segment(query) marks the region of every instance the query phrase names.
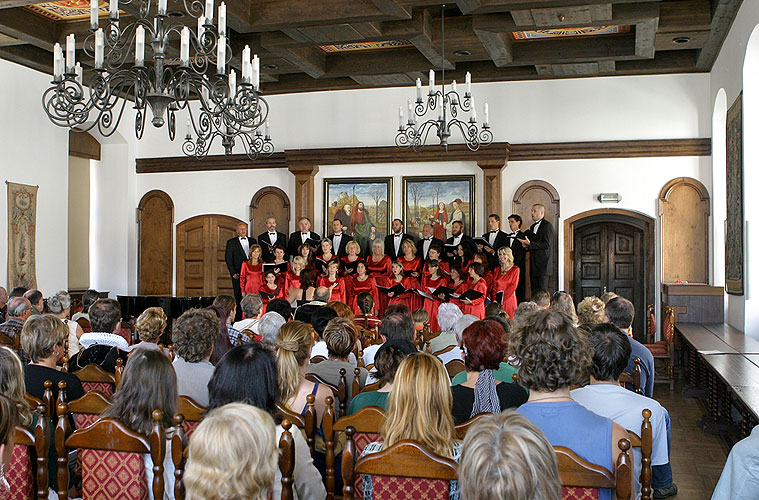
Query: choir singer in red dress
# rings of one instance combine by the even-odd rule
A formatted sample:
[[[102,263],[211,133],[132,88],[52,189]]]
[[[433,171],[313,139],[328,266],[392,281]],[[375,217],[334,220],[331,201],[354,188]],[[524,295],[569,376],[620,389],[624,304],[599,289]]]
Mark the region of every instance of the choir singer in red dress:
[[[374,277],[367,274],[367,267],[365,261],[361,260],[356,264],[356,273],[349,278],[349,299],[354,315],[359,316],[363,314],[357,302],[358,295],[362,292],[367,292],[371,294],[375,305],[379,304],[379,300],[377,288],[377,283]]]
[[[319,278],[318,281],[318,286],[328,287],[331,290],[330,301],[339,301],[347,304],[347,289],[345,279],[338,275],[339,267],[338,260],[334,259],[329,261],[327,265],[327,275]]]
[[[518,266],[514,265],[514,260],[512,251],[508,246],[504,246],[498,249],[498,256],[499,266],[495,270],[490,296],[492,300],[496,301],[498,292],[503,292],[503,296],[501,304],[505,312],[513,319],[513,314],[517,306],[516,290],[519,282],[520,270]]]
[[[243,262],[240,273],[240,286],[243,295],[250,294],[258,294],[260,289],[263,284],[262,266],[263,262],[261,257],[262,251],[260,245],[254,244],[250,246],[249,257],[247,261]]]
[[[488,291],[487,284],[484,278],[484,269],[483,265],[477,262],[473,262],[469,267],[469,271],[470,281],[468,289],[478,291],[483,295],[475,299],[462,299],[463,306],[462,311],[463,314],[471,314],[480,319],[484,319],[485,315],[485,299]]]

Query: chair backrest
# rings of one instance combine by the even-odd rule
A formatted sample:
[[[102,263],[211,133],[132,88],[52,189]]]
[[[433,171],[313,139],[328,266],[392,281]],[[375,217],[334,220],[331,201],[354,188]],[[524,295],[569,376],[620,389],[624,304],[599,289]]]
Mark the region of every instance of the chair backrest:
[[[251,342],[259,341],[261,338],[259,335],[255,334],[252,330],[248,329],[244,329],[240,332],[245,335],[249,340]]]
[[[653,343],[655,339],[656,331],[655,308],[654,304],[647,304],[646,321],[646,343]]]
[[[327,358],[323,356],[319,355],[315,355],[317,356],[313,356],[310,360],[310,364],[317,364],[321,362],[326,361]]]
[[[282,418],[290,420],[291,423],[295,425],[304,432],[313,459],[315,455],[315,443],[317,424],[315,405],[315,396],[309,393],[306,397],[306,406],[304,415],[299,414],[281,404],[277,403],[276,405],[278,412]]]
[[[664,311],[662,326],[662,335],[663,339],[670,343],[674,342],[674,331],[676,319],[675,312],[674,308],[670,306],[665,306]]]
[[[652,441],[652,426],[650,420],[652,413],[648,408],[641,411],[643,419],[641,425],[641,469],[640,473],[641,495],[641,500],[650,500],[652,495],[651,481],[652,479],[651,459],[653,446]]]
[[[460,440],[463,440],[468,430],[472,425],[486,416],[491,414],[487,413],[480,413],[455,426],[454,430],[456,438]]]
[[[379,452],[366,455],[356,461],[356,451],[352,446],[352,441],[348,440],[343,454],[342,465],[342,473],[344,485],[343,496],[345,500],[354,500],[355,475],[360,474],[368,476],[372,484],[373,499],[378,500],[409,497],[432,499],[448,499],[451,482],[458,479],[456,462],[448,458],[437,455],[423,448],[421,444],[412,440],[403,440]],[[346,436],[350,436],[356,431],[350,426],[346,431]]]
[[[152,490],[154,499],[163,498],[164,491],[163,464],[165,453],[165,433],[161,422],[163,415],[158,409],[152,413],[154,424],[150,437],[144,436],[130,429],[122,422],[113,418],[102,418],[88,427],[71,432],[67,418],[69,411],[68,404],[64,402],[58,408],[59,417],[55,436],[56,448],[58,456],[58,495],[60,500],[67,500],[70,481],[68,465],[68,450],[76,448],[81,459],[83,498],[106,498],[120,500],[148,499],[148,487]],[[144,454],[150,454],[153,464],[153,483],[149,486],[146,481]]]
[[[449,352],[453,350],[453,349],[457,347],[456,345],[449,345],[443,349],[432,353],[434,356],[438,356]]]
[[[446,363],[445,367],[451,380],[459,373],[465,370],[465,365],[463,361],[458,359],[454,359]]]
[[[75,425],[77,429],[81,429],[90,425],[101,418],[102,413],[110,407],[112,403],[111,398],[99,391],[94,391],[86,392],[84,396],[69,402],[67,395],[67,384],[63,381],[59,381],[58,386],[58,398],[56,407],[67,402],[69,412],[73,413]]]
[[[5,476],[10,486],[10,496],[4,497],[8,500],[48,499],[48,450],[50,446],[48,418],[44,416],[45,410],[41,404],[36,411],[39,415],[34,429],[21,426],[17,426],[15,430],[15,443],[10,461],[5,472]],[[36,456],[36,475],[33,461],[33,456]]]
[[[281,423],[283,430],[278,446],[280,451],[279,462],[279,467],[281,475],[281,500],[294,500],[294,493],[293,489],[294,485],[295,449],[294,440],[290,430],[292,424],[288,419],[284,419]]]
[[[643,394],[643,391],[641,387],[641,377],[642,373],[641,362],[640,358],[635,357],[634,360],[634,366],[633,375],[628,372],[623,372],[620,376],[619,381],[625,384],[632,384],[633,388],[633,391],[639,394]]]
[[[91,331],[91,325],[89,320],[85,317],[81,317],[76,321],[82,329],[86,332]]]
[[[618,458],[613,472],[600,465],[593,464],[582,458],[569,448],[558,446],[554,446],[562,483],[562,498],[597,498],[599,489],[616,489],[616,500],[630,500],[632,496],[631,485],[632,463],[629,452],[631,445],[629,439],[622,439],[618,443],[619,449],[623,451]]]
[[[177,412],[183,416],[183,429],[188,439],[197,427],[204,417],[207,409],[188,396],[179,396],[177,404]]]
[[[175,432],[171,439],[171,456],[174,469],[174,475],[175,479],[174,488],[174,496],[175,500],[184,500],[185,496],[185,490],[183,478],[187,457],[187,446],[188,438],[184,431],[185,425],[184,416],[180,413],[176,413],[173,418]]]
[[[333,394],[339,403],[338,417],[343,416],[347,413],[347,402],[348,398],[346,374],[348,372],[342,367],[339,371],[340,375],[340,379],[337,386],[328,382],[316,374],[312,373],[308,373],[304,376],[307,380],[324,385],[332,390]]]
[[[364,386],[364,388],[359,391],[361,393],[374,391],[378,390],[382,385],[380,381],[370,384]]]
[[[95,364],[88,364],[83,368],[72,373],[80,379],[83,388],[85,392],[97,390],[109,397],[112,397],[115,391],[116,381],[115,375],[104,370],[99,366]]]

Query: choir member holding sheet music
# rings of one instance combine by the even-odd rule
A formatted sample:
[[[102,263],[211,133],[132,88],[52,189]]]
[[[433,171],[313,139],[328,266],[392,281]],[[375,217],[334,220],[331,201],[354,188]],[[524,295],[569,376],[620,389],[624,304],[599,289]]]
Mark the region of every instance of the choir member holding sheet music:
[[[512,251],[509,247],[505,246],[498,250],[499,267],[496,268],[496,271],[490,291],[490,295],[493,301],[498,301],[500,296],[500,302],[505,312],[513,319],[513,313],[517,306],[516,290],[520,281],[520,268],[514,264],[514,259]]]
[[[362,292],[369,292],[374,300],[374,305],[379,304],[379,296],[377,288],[377,282],[374,277],[367,274],[367,268],[366,263],[362,260],[358,260],[356,266],[356,273],[348,278],[346,278],[348,283],[348,291],[349,301],[355,316],[359,316],[363,314],[358,305],[357,300],[358,295]]]
[[[354,240],[350,240],[347,244],[345,248],[347,254],[340,259],[341,269],[343,276],[347,277],[356,274],[356,267],[359,262],[363,262],[363,258],[359,256],[361,250],[359,244]]]
[[[403,267],[404,273],[406,276],[410,276],[416,279],[420,278],[421,274],[422,262],[420,258],[416,256],[416,246],[412,239],[405,239],[401,245],[401,256],[397,259]]]
[[[396,261],[392,263],[392,275],[384,290],[380,287],[380,291],[386,292],[388,297],[388,305],[402,303],[406,305],[413,311],[414,299],[420,297],[411,291],[415,289],[420,285],[414,277],[404,275],[404,268],[400,261]],[[399,293],[391,287],[404,288],[406,291]]]
[[[319,286],[328,287],[331,290],[330,301],[339,301],[347,304],[347,288],[345,279],[339,276],[339,261],[335,258],[330,260],[327,266],[327,275],[319,278],[317,282]]]
[[[335,261],[339,266],[339,257],[333,253],[331,240],[326,238],[321,240],[321,255],[315,256],[315,267],[318,274],[325,276],[328,271],[327,267],[330,262]]]
[[[422,279],[422,290],[429,293],[434,298],[424,297],[423,307],[429,314],[431,331],[435,332],[439,331],[439,326],[437,320],[437,316],[439,305],[444,301],[440,297],[434,296],[433,293],[437,288],[447,286],[448,280],[440,271],[440,263],[436,260],[429,260],[426,265],[427,274]]]
[[[261,233],[258,237],[258,243],[261,247],[262,251],[262,257],[265,262],[272,262],[275,258],[274,251],[277,246],[281,246],[283,249],[287,247],[287,236],[283,233],[276,231],[276,220],[272,215],[266,218],[265,223],[267,231]]]
[[[385,278],[389,278],[391,274],[391,268],[392,262],[389,256],[384,254],[384,246],[382,242],[375,240],[372,245],[372,254],[366,259],[368,272],[377,279],[378,284],[382,285],[386,282]]]
[[[264,305],[268,304],[269,301],[274,299],[283,298],[284,292],[283,288],[279,282],[277,274],[272,271],[268,271],[264,273],[265,283],[259,288],[258,292]]]
[[[483,277],[487,283],[488,291],[492,285],[493,279],[493,273],[490,269],[489,260],[486,254],[482,252],[479,253],[476,253],[473,257],[473,262],[478,262],[482,264],[485,270]]]
[[[482,264],[476,262],[469,265],[469,273],[470,281],[466,291],[458,299],[463,303],[462,314],[471,314],[480,319],[484,319],[485,315],[485,299],[488,291],[487,284],[484,278],[484,268]]]
[[[454,290],[454,295],[458,296],[464,293],[468,288],[468,283],[467,274],[458,266],[453,265],[450,271],[449,287]],[[455,297],[451,296],[449,302],[458,306],[463,311],[464,304]]]
[[[300,300],[302,295],[301,288],[301,273],[305,268],[305,259],[300,256],[296,256],[292,259],[291,270],[288,270],[285,275],[284,294],[286,295],[288,302],[292,303],[297,300]]]
[[[439,245],[434,245],[429,248],[427,263],[428,262],[433,260],[437,260],[439,264],[440,273],[446,276],[450,276],[450,264],[442,259],[443,253],[443,247]],[[429,271],[426,266],[423,271],[423,275],[429,275]]]
[[[270,270],[276,273],[278,279],[284,279],[285,274],[290,270],[289,264],[285,257],[285,252],[284,247],[278,247],[280,246],[274,248],[273,255],[274,253],[274,258],[272,262],[263,264],[263,272],[266,272]]]
[[[301,217],[298,222],[299,228],[301,230],[291,233],[288,242],[288,254],[292,256],[299,254],[298,248],[303,244],[308,244],[315,250],[319,245],[320,236],[311,230],[311,220],[307,217]]]
[[[250,252],[249,259],[242,264],[240,274],[240,286],[243,295],[252,293],[257,295],[263,283],[261,249],[259,245],[253,244],[250,248]]]

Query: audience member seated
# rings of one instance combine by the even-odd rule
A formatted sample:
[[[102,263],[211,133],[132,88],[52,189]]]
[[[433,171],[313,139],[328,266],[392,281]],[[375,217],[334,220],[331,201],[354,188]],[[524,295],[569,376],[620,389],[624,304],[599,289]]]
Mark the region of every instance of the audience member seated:
[[[223,309],[212,305],[206,308],[208,310],[214,313],[217,318],[217,335],[212,354],[211,355],[210,362],[215,366],[226,353],[234,347],[230,339],[227,326],[227,321],[229,318],[229,313]]]
[[[510,384],[514,382],[513,375],[517,373],[518,369],[510,364],[511,358],[507,361],[500,360],[497,370],[493,370],[493,377],[496,381]],[[475,319],[473,316],[464,316],[459,320],[454,328],[459,338],[459,342],[462,342],[461,338],[465,329],[474,323]],[[507,338],[511,331],[510,324],[507,318],[495,317],[487,320],[497,322],[506,334],[503,341],[508,342]],[[467,371],[462,371],[455,375],[450,383],[453,386],[465,383],[468,378]],[[458,352],[463,354],[462,350],[457,348]],[[523,302],[526,304],[532,302]],[[463,359],[462,355],[459,359]],[[458,333],[460,329],[461,333]]]
[[[578,323],[588,328],[606,321],[605,309],[605,305],[603,301],[597,297],[593,296],[585,297],[577,306]]]
[[[6,320],[7,308],[6,308],[9,297],[7,291],[4,287],[0,286],[0,322],[5,322]]]
[[[417,349],[413,343],[407,340],[389,340],[382,345],[375,355],[375,368],[371,374],[374,379],[378,380],[380,387],[374,391],[363,392],[355,396],[351,402],[348,413],[353,414],[368,406],[376,406],[386,410],[388,397],[393,387],[394,378],[398,368],[405,357],[417,353]]]
[[[526,301],[519,304],[515,310],[512,324],[514,329],[516,329],[516,325],[521,322],[526,322],[531,315],[541,310],[538,305],[531,301]]]
[[[508,345],[506,333],[496,320],[480,320],[464,329],[462,342],[466,372],[466,381],[451,387],[453,399],[452,415],[457,425],[480,413],[498,413],[509,408],[515,408],[527,401],[527,392],[517,384],[499,382],[493,377],[494,370],[498,369],[505,356]]]
[[[130,348],[126,340],[119,334],[121,314],[119,303],[115,300],[106,298],[98,300],[89,307],[89,314],[92,331],[84,333],[79,340],[80,345],[83,349],[69,360],[69,370],[73,372],[82,368],[89,364],[96,364],[110,373],[114,373],[117,358],[121,358],[125,364]]]
[[[234,297],[230,295],[226,295],[222,294],[217,296],[214,300],[212,305],[220,309],[224,312],[224,320],[229,340],[232,346],[237,345],[242,342],[245,342],[246,336],[232,326],[236,315],[236,303]]]
[[[425,353],[418,353],[406,357],[401,363],[396,373],[393,388],[389,396],[387,418],[380,430],[381,440],[367,444],[361,456],[378,452],[403,440],[411,439],[416,441],[427,450],[458,462],[461,451],[461,442],[454,438],[454,423],[451,413],[452,399],[447,372],[441,363],[432,355]],[[364,498],[372,498],[372,485],[370,477],[364,476],[363,482]],[[449,498],[458,498],[459,494],[457,481],[451,481]]]
[[[325,306],[329,300],[330,296],[330,289],[326,287],[317,287],[314,291],[312,300],[300,306],[296,311],[294,319],[309,323],[313,325],[314,322],[312,316],[315,311]]]
[[[326,307],[333,309],[337,314],[337,316],[341,318],[346,319],[352,322],[355,320],[355,315],[350,307],[346,303],[334,300],[332,300],[326,304]]]
[[[422,308],[418,308],[412,312],[412,320],[416,334],[417,334],[417,338],[421,338],[425,325],[429,325],[430,317],[428,311]]]
[[[9,298],[19,297],[23,297],[23,296],[28,290],[28,289],[22,286],[17,286],[13,288],[12,288],[10,292],[9,293]]]
[[[306,414],[306,396],[310,394],[314,395],[317,421],[317,426],[321,425],[321,421],[326,406],[325,397],[333,396],[332,389],[304,378],[308,367],[313,341],[309,326],[305,323],[298,321],[291,321],[281,327],[274,343],[278,369],[281,403],[296,413]]]
[[[276,425],[276,442],[278,443],[283,430],[280,424],[281,420],[275,405],[280,400],[276,361],[272,351],[259,343],[250,343],[236,347],[228,352],[219,363],[208,386],[210,398],[209,411],[231,403],[244,403],[257,407],[272,416]],[[300,432],[292,432],[295,448],[294,489],[296,497],[300,499],[322,499],[326,497],[326,490],[320,474],[314,466],[306,440]],[[277,500],[281,495],[281,474],[277,469],[274,480],[271,497]]]
[[[12,492],[11,487],[4,475],[4,471],[10,464],[12,456],[15,440],[16,427],[19,423],[19,418],[18,411],[15,404],[11,400],[0,394],[0,469],[3,473],[0,476],[0,495],[4,498],[9,498]]]
[[[457,322],[463,315],[459,307],[451,303],[442,303],[438,308],[438,316],[437,320],[440,328],[440,333],[429,342],[429,350],[433,355],[437,355],[444,364],[453,359],[461,359],[461,351],[459,348],[459,343],[454,328]],[[438,355],[438,353],[451,346],[455,346],[450,351]]]
[[[547,290],[540,289],[540,290],[533,291],[531,298],[531,302],[535,303],[539,308],[544,310],[549,308],[551,304],[551,296]]]
[[[672,471],[669,461],[669,418],[665,409],[656,401],[621,387],[619,381],[619,377],[626,367],[631,353],[631,348],[625,334],[612,324],[603,323],[592,328],[590,340],[594,351],[592,363],[590,367],[590,385],[571,391],[571,398],[583,406],[597,414],[611,419],[623,427],[640,435],[643,418],[641,413],[645,408],[652,412],[651,420],[653,439],[653,449],[651,458],[652,472],[652,484],[655,498],[665,498],[677,494],[677,487],[672,480]],[[636,492],[640,490],[639,478],[640,474],[641,460],[639,450],[633,449],[635,460],[635,468]]]
[[[633,373],[635,367],[634,358],[640,358],[641,374],[640,386],[645,396],[653,398],[654,374],[654,361],[652,353],[644,346],[639,342],[633,338],[632,323],[634,319],[635,311],[633,304],[628,300],[622,297],[617,297],[610,300],[606,305],[605,311],[606,321],[613,324],[628,335],[632,350],[626,369],[627,373]],[[627,389],[633,389],[630,385]]]
[[[31,316],[43,314],[44,310],[44,303],[43,296],[42,292],[36,289],[31,289],[24,293],[24,298],[30,301],[31,307]]]
[[[613,292],[606,292],[601,296],[600,300],[606,305],[611,300],[618,297],[618,294],[617,294]]]
[[[204,309],[192,309],[185,312],[177,319],[173,323],[172,339],[176,356],[173,365],[177,378],[178,395],[183,396],[188,396],[204,407],[209,405],[208,390],[208,384],[214,372],[214,367],[210,360],[218,332],[218,319],[214,312]]]
[[[233,328],[238,331],[249,330],[256,334],[260,334],[257,324],[261,316],[263,308],[263,303],[259,294],[247,294],[241,301],[240,306],[243,313],[243,319],[233,324]]]
[[[195,431],[189,445],[188,459],[184,475],[187,500],[222,500],[235,499],[268,500],[271,496],[279,456],[274,421],[268,413],[254,406],[238,403],[230,403],[212,411],[205,417]]]
[[[352,321],[337,317],[329,321],[324,331],[324,338],[328,352],[328,359],[317,364],[311,364],[308,368],[307,373],[313,373],[332,385],[337,386],[340,381],[340,369],[346,369],[346,386],[347,400],[345,404],[349,404],[353,396],[352,391],[352,384],[355,365],[348,360],[356,340],[355,328]],[[359,367],[360,386],[362,389],[366,383],[368,372],[365,368]]]
[[[378,330],[380,337],[386,342],[393,340],[401,340],[409,342],[413,344],[415,339],[415,331],[410,317],[403,313],[392,313],[385,314]],[[377,344],[367,347],[363,352],[364,366],[375,365],[376,358],[376,354],[383,344]]]
[[[376,328],[380,323],[382,321],[373,314],[375,307],[375,302],[372,293],[368,292],[362,292],[357,295],[356,301],[358,309],[362,313],[358,316],[355,316],[354,321],[360,328],[369,329]]]
[[[284,299],[274,299],[269,301],[266,308],[266,312],[277,312],[282,316],[285,321],[289,321],[293,319],[293,311],[292,307],[288,301]]]
[[[397,303],[395,304],[391,304],[386,307],[383,313],[383,318],[388,315],[398,313],[405,315],[411,318],[412,314],[411,310],[407,304],[401,303]]]
[[[552,446],[541,431],[525,417],[513,411],[506,411],[498,414],[488,415],[471,425],[464,439],[459,468],[459,484],[461,491],[461,497],[467,500],[560,500],[562,492],[561,483],[556,456]]]
[[[541,311],[532,315],[529,322],[520,323],[510,346],[520,364],[519,383],[530,390],[528,402],[519,407],[517,411],[525,416],[545,434],[552,446],[565,446],[587,461],[613,471],[617,458],[620,453],[617,444],[620,439],[627,438],[627,431],[610,419],[599,416],[571,399],[570,386],[584,384],[588,367],[591,363],[593,352],[586,334],[575,327],[565,315],[552,311]],[[608,489],[600,489],[599,500],[610,500],[612,492]]]
[[[14,297],[10,299],[7,308],[7,319],[4,323],[0,324],[0,333],[8,337],[8,339],[16,344],[4,344],[14,350],[18,346],[17,353],[23,363],[27,363],[29,359],[28,355],[24,352],[20,345],[20,338],[22,329],[24,324],[31,315],[31,305],[29,301],[22,297]]]
[[[759,426],[755,426],[750,435],[734,445],[729,454],[723,470],[710,500],[755,500],[759,491]]]
[[[167,318],[165,313],[161,307],[149,307],[143,311],[137,319],[135,325],[136,332],[140,342],[132,347],[133,350],[137,348],[155,350],[161,352],[166,356],[169,350],[159,347],[158,342],[165,329],[167,322]]]
[[[258,327],[262,343],[268,346],[274,346],[280,330],[286,322],[282,315],[277,312],[268,312],[262,316],[258,323]]]
[[[177,399],[178,399],[176,374],[169,359],[158,350],[138,349],[130,356],[130,360],[124,371],[120,387],[114,394],[112,405],[103,413],[103,417],[116,418],[130,429],[149,438],[152,432],[154,422],[152,416],[153,411],[160,410],[163,414],[162,424],[166,429],[166,453],[164,461],[164,500],[174,499],[174,468],[171,450],[171,439],[173,435],[173,416],[176,412]],[[152,485],[154,475],[152,456],[148,453],[143,455],[147,485]],[[152,488],[148,488],[149,498],[153,500]]]
[[[572,297],[566,292],[558,291],[553,294],[550,309],[564,314],[569,317],[572,322],[575,326],[579,326],[578,319]]]
[[[334,309],[326,307],[326,303],[325,305],[315,309],[311,315],[311,320],[310,322],[319,340],[317,340],[312,349],[311,357],[320,356],[325,358],[328,357],[328,352],[326,343],[324,339],[324,330],[329,322],[333,319],[337,317],[337,313]]]
[[[69,319],[71,302],[70,295],[65,291],[60,291],[53,296],[49,298],[47,302],[49,311],[63,322],[69,328],[68,343],[68,356],[69,358],[80,351],[79,339],[84,333],[80,325],[74,321]]]
[[[8,398],[13,401],[18,409],[20,424],[28,427],[33,428],[36,422],[32,417],[37,415],[32,413],[34,409],[30,405],[25,396],[26,394],[25,379],[23,366],[17,355],[10,349],[0,346],[0,394]]]
[[[96,290],[88,289],[83,293],[82,298],[82,310],[74,314],[71,319],[74,321],[77,321],[82,318],[89,320],[89,307],[99,298],[99,294]]]
[[[502,306],[496,302],[492,302],[486,306],[485,311],[485,317],[488,318],[493,318],[493,317],[505,315],[505,312]]]

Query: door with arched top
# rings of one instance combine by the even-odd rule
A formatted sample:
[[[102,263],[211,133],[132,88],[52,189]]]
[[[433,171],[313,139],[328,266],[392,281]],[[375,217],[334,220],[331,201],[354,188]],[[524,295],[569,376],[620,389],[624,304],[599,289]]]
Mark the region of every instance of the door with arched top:
[[[251,236],[257,237],[266,230],[265,225],[265,221],[269,216],[274,217],[277,223],[277,230],[288,235],[290,231],[290,203],[289,198],[283,190],[273,186],[268,186],[259,190],[253,197],[250,204],[250,220],[252,229]]]
[[[138,206],[138,295],[172,295],[172,261],[173,253],[172,236],[173,214],[174,205],[170,196],[165,192],[158,190],[152,190],[143,196]]]

